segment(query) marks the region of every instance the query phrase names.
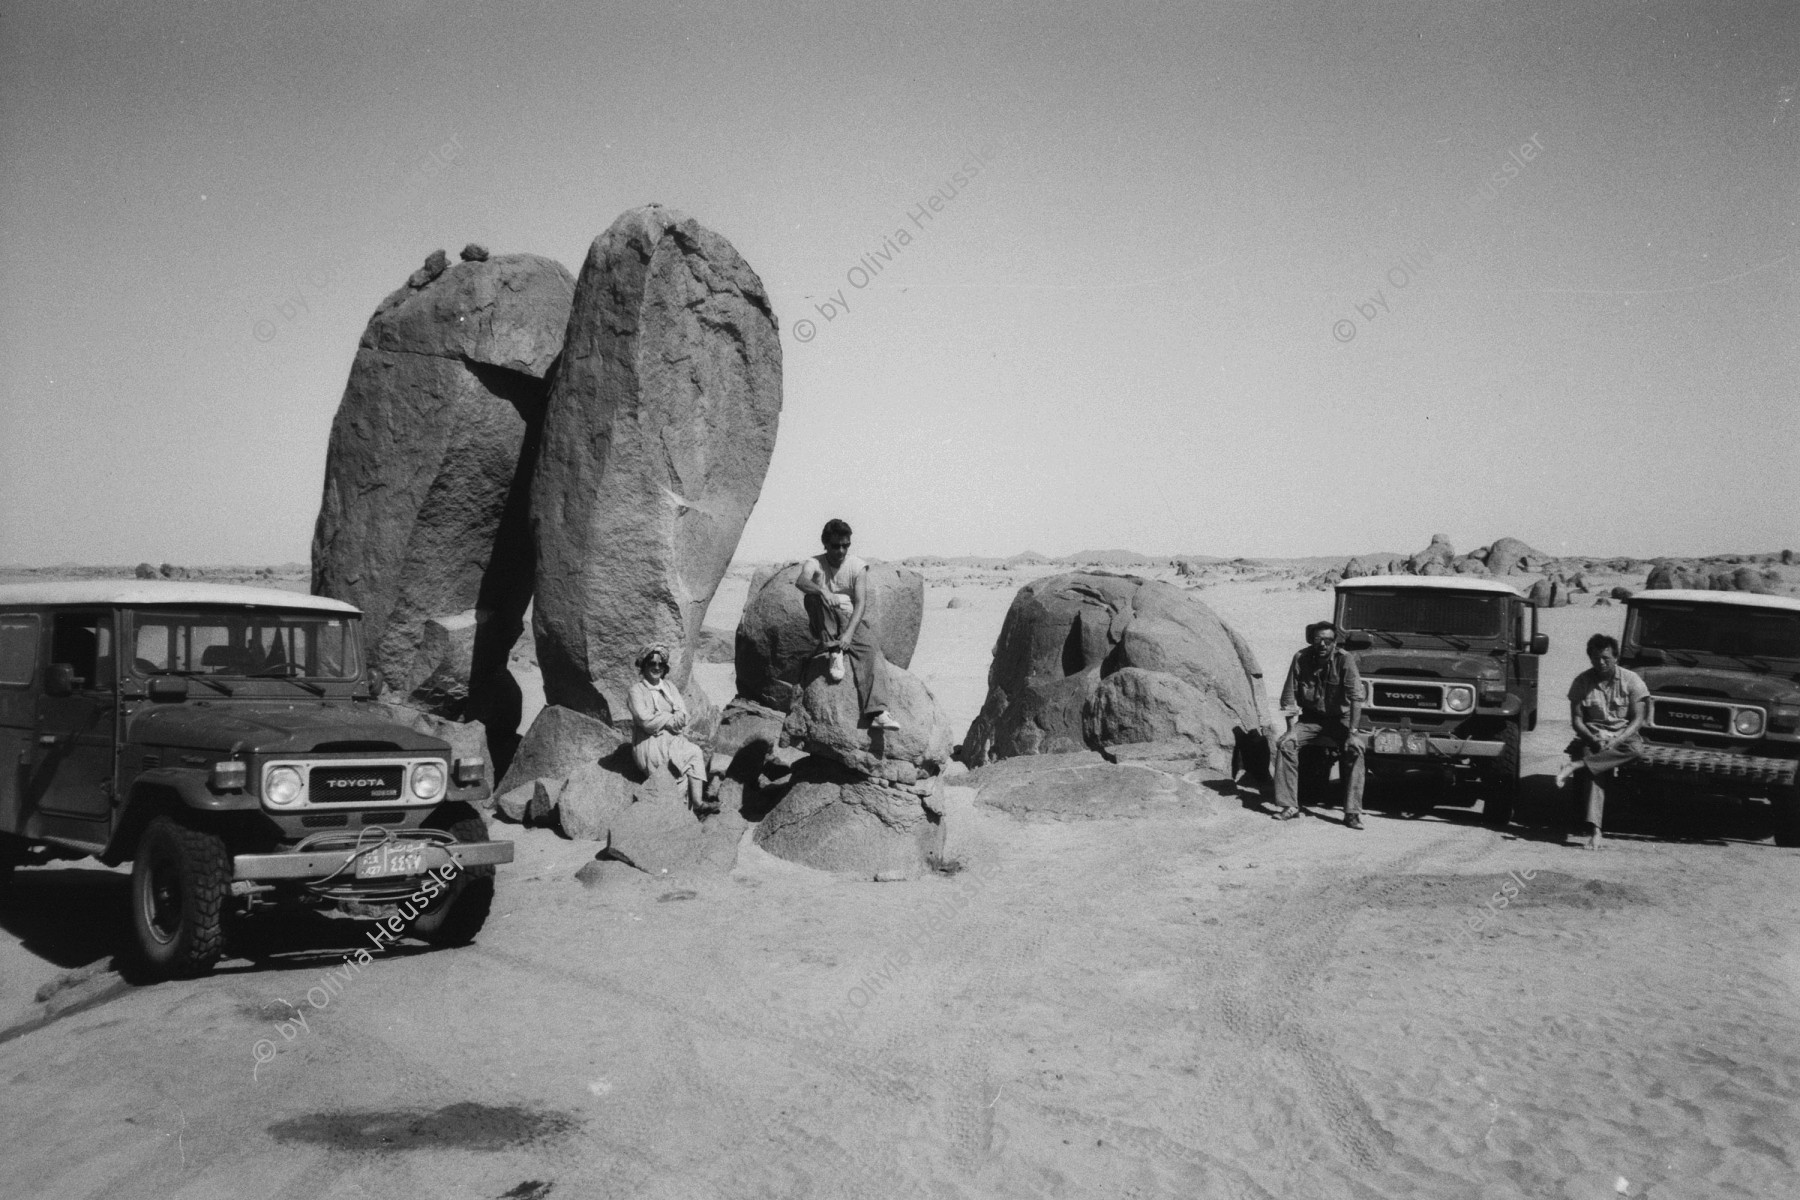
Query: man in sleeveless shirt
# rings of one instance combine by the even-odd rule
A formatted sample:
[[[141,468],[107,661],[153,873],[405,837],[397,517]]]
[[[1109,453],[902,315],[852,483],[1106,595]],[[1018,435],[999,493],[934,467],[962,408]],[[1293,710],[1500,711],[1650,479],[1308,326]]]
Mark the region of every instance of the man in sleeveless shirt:
[[[819,654],[827,657],[827,677],[834,683],[842,681],[847,665],[857,688],[860,710],[871,728],[894,730],[900,727],[888,712],[884,675],[885,667],[868,607],[867,562],[849,554],[853,532],[846,522],[834,518],[823,527],[821,536],[824,552],[805,560],[795,586],[801,591],[813,638]]]

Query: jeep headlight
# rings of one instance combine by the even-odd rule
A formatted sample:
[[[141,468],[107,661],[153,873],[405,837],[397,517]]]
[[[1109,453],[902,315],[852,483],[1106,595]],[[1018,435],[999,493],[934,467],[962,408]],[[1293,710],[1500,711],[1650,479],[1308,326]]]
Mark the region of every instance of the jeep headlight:
[[[433,800],[443,793],[445,782],[445,771],[441,764],[433,762],[416,764],[411,771],[411,791],[416,798],[423,800]]]
[[[1472,688],[1461,686],[1454,686],[1446,689],[1444,700],[1447,711],[1459,713],[1468,711],[1474,706],[1474,692]]]
[[[1733,726],[1736,733],[1743,736],[1756,736],[1762,734],[1764,719],[1760,709],[1739,709],[1734,715]]]
[[[274,806],[287,806],[298,803],[304,795],[304,781],[299,769],[292,766],[277,766],[270,769],[265,778],[263,792],[264,799]]]

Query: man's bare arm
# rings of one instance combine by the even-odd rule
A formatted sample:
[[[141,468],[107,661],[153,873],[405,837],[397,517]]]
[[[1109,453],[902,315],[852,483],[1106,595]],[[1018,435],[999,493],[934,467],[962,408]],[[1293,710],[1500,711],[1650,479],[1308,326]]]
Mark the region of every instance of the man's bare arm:
[[[817,563],[816,559],[808,559],[803,564],[795,583],[796,588],[804,593],[824,595],[827,590]]]

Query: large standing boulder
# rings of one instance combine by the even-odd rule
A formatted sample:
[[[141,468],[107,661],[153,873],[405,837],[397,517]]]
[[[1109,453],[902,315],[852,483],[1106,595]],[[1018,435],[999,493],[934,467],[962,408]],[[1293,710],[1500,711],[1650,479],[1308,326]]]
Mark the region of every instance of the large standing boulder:
[[[866,877],[916,877],[925,873],[942,849],[943,826],[930,802],[939,785],[938,780],[911,787],[871,779],[831,761],[811,756],[801,760],[753,835],[756,843],[772,855],[820,869],[855,873]]]
[[[833,684],[820,665],[807,669],[792,710],[787,715],[783,731],[783,742],[872,776],[913,778],[920,774],[937,774],[950,760],[953,733],[934,697],[921,681],[904,670],[887,663],[885,675],[889,712],[901,728],[881,733],[877,745],[875,732],[863,727],[855,682],[848,672],[843,680]]]
[[[784,712],[793,706],[802,673],[814,648],[802,595],[795,585],[804,562],[799,561],[760,569],[753,576],[736,634],[735,659],[737,694]],[[920,631],[924,602],[924,579],[918,572],[902,566],[877,563],[869,566],[866,588],[868,610],[864,619],[873,621],[878,645],[889,663],[905,670],[910,664]]]
[[[547,701],[611,720],[622,719],[639,649],[651,640],[670,644],[674,682],[686,684],[706,611],[758,496],[772,454],[781,403],[781,352],[776,322],[763,282],[725,239],[675,210],[653,205],[628,211],[593,242],[577,283],[563,357],[551,390],[530,501],[537,555],[534,628]]]
[[[1269,726],[1259,666],[1251,649],[1214,611],[1191,592],[1164,582],[1104,573],[1072,573],[1035,580],[1016,594],[995,645],[986,703],[964,737],[960,759],[971,767],[1011,756],[1099,748],[1108,732],[1136,729],[1161,736],[1177,727],[1208,730],[1228,720],[1230,729],[1259,733]],[[1155,719],[1126,716],[1132,694],[1149,699],[1152,692],[1158,699],[1205,697],[1207,703],[1178,721],[1164,709]],[[1108,700],[1096,706],[1095,700],[1105,679],[1129,667],[1170,676],[1194,690],[1117,684]]]
[[[483,720],[503,758],[516,740],[520,698],[506,664],[531,597],[533,555],[525,506],[547,391],[546,377],[562,348],[574,283],[563,266],[542,256],[514,253],[470,262],[423,271],[381,302],[363,333],[329,437],[322,502],[312,546],[312,591],[356,604],[364,612],[364,645],[374,675],[389,691],[447,717]],[[466,641],[427,643],[428,622],[473,613]]]

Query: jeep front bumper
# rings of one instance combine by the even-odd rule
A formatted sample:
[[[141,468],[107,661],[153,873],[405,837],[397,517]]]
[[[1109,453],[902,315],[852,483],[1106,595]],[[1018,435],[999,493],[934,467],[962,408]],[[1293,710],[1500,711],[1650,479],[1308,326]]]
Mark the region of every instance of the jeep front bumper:
[[[339,849],[296,853],[244,854],[235,856],[233,878],[237,880],[294,880],[317,879],[348,871],[354,877],[353,861],[358,852]],[[455,862],[462,868],[513,862],[514,848],[512,842],[459,842],[444,846],[428,846],[424,850],[421,874]],[[396,840],[405,841],[403,833]]]
[[[1367,749],[1373,755],[1413,758],[1492,758],[1501,756],[1505,751],[1504,742],[1438,736],[1412,731],[1377,729],[1369,734]]]
[[[1620,769],[1631,775],[1712,783],[1758,784],[1786,787],[1794,784],[1800,763],[1793,759],[1767,757],[1732,751],[1697,747],[1660,745],[1644,744],[1642,757]]]

